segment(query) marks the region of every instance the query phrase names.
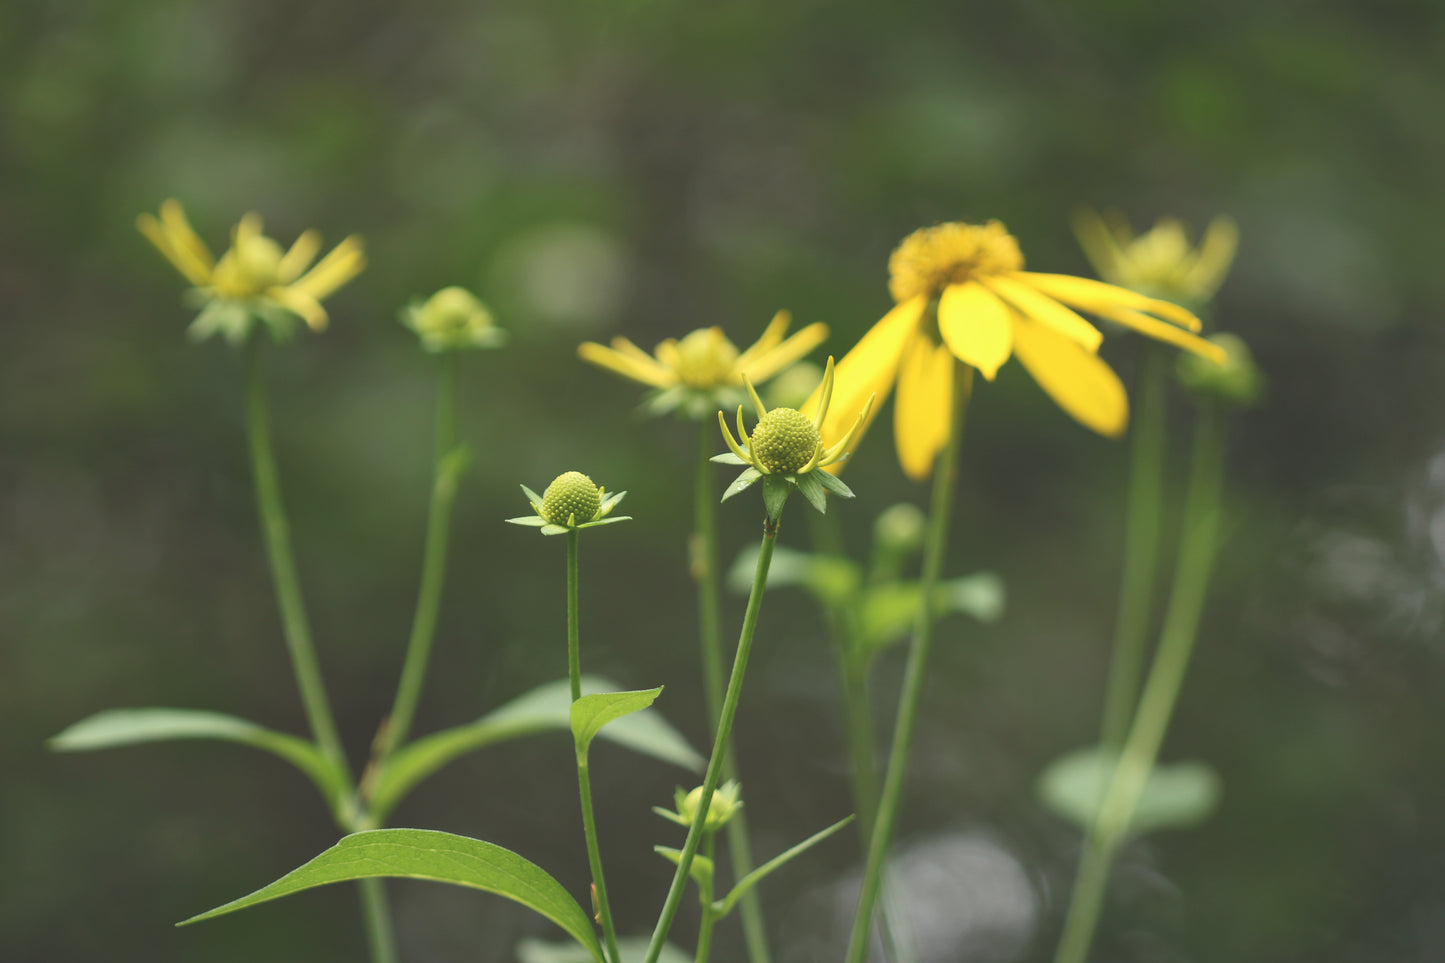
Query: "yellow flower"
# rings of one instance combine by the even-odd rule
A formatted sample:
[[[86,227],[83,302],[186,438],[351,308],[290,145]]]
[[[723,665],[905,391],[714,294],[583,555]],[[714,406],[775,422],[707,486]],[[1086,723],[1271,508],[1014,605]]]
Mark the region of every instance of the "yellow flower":
[[[737,402],[744,377],[756,384],[768,380],[806,355],[828,336],[827,325],[814,323],[784,339],[792,318],[787,311],[778,311],[758,341],[741,353],[718,327],[695,330],[680,340],[669,339],[659,343],[651,356],[624,337],[614,338],[610,348],[590,341],[578,347],[579,358],[657,390],[646,404],[651,413],[660,414],[682,407],[693,418],[707,417],[720,407],[730,407]]]
[[[328,318],[320,302],[360,273],[366,262],[359,236],[348,237],[313,266],[322,241],[317,230],[306,230],[285,252],[277,242],[263,234],[261,216],[251,211],[232,229],[231,246],[217,261],[190,225],[179,202],[171,198],[161,205],[159,218],[146,213],[137,218],[137,228],[194,287],[205,309],[192,326],[191,334],[201,339],[219,330],[233,341],[245,340],[256,318],[273,326],[280,335],[288,332],[292,315],[300,317],[313,331],[325,328]]]
[[[947,439],[955,358],[977,369],[986,379],[993,380],[1003,363],[1015,355],[1051,398],[1080,423],[1105,436],[1118,436],[1128,424],[1127,394],[1113,371],[1096,354],[1103,335],[1073,309],[1083,310],[1215,360],[1223,359],[1222,350],[1189,332],[1200,329],[1199,320],[1185,308],[1108,284],[1072,276],[1025,271],[1018,244],[999,221],[981,226],[948,222],[912,233],[890,257],[890,290],[897,303],[837,365],[841,388],[832,416],[822,422],[823,433],[836,433],[870,393],[882,400],[898,384],[894,431],[901,466],[913,480],[925,480]],[[807,401],[804,412],[820,408],[821,388]]]
[[[1191,247],[1183,225],[1175,218],[1161,218],[1148,232],[1135,236],[1125,219],[1116,212],[1107,212],[1102,216],[1090,210],[1081,210],[1074,218],[1075,233],[1086,255],[1100,276],[1110,283],[1155,296],[1194,305],[1203,305],[1217,291],[1232,263],[1237,248],[1238,228],[1228,216],[1218,216],[1210,223],[1198,245]]]

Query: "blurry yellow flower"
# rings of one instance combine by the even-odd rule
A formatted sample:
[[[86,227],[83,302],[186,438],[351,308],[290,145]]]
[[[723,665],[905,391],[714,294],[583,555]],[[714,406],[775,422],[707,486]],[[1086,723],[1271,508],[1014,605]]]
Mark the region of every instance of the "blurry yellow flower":
[[[1017,243],[998,220],[981,226],[948,222],[912,233],[890,257],[890,290],[897,303],[838,364],[839,393],[832,416],[823,420],[823,434],[838,433],[849,413],[859,411],[870,393],[884,400],[896,382],[895,437],[901,466],[913,480],[927,479],[948,435],[955,358],[975,368],[988,380],[1014,355],[1055,402],[1084,426],[1107,436],[1121,435],[1129,419],[1126,392],[1115,374],[1096,354],[1103,335],[1073,310],[1083,310],[1216,360],[1223,360],[1222,350],[1189,332],[1199,330],[1199,319],[1182,307],[1101,282],[1064,275],[1027,272]],[[821,388],[804,407],[805,412],[819,409]]]
[[[451,286],[440,290],[424,301],[416,298],[402,310],[400,318],[403,324],[418,335],[425,351],[439,353],[467,348],[491,348],[500,346],[506,339],[506,333],[495,326],[491,311],[471,292],[458,286]]]
[[[755,384],[768,380],[809,353],[828,336],[827,325],[814,323],[784,339],[792,318],[787,311],[778,311],[758,341],[741,353],[718,327],[695,330],[680,340],[669,339],[659,343],[651,356],[624,337],[614,338],[610,348],[590,341],[578,347],[579,358],[657,390],[646,404],[649,411],[658,415],[682,407],[690,418],[708,417],[720,407],[732,407],[738,399],[744,376]]]
[[[313,331],[325,328],[328,318],[320,303],[359,273],[366,264],[360,237],[350,236],[313,266],[322,241],[317,230],[306,230],[285,252],[277,242],[263,234],[260,215],[248,212],[232,230],[231,246],[217,261],[190,225],[179,202],[169,199],[161,205],[159,218],[146,213],[137,218],[137,228],[195,288],[204,309],[192,326],[191,334],[200,339],[219,331],[233,341],[245,340],[256,318],[270,325],[281,335],[289,332],[292,317],[300,317]]]
[[[1191,246],[1183,225],[1175,218],[1161,218],[1148,232],[1135,236],[1125,219],[1116,212],[1107,212],[1102,216],[1091,210],[1080,210],[1074,218],[1075,233],[1086,255],[1100,276],[1108,282],[1150,295],[1193,305],[1203,305],[1217,291],[1232,263],[1237,248],[1238,228],[1228,216],[1218,216],[1211,222],[1197,246]]]

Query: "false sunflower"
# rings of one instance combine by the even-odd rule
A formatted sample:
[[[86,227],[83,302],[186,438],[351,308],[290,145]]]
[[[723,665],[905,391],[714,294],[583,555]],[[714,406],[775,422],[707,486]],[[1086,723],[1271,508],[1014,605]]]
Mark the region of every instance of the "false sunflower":
[[[1102,282],[1064,275],[1024,271],[1023,253],[1001,222],[981,224],[945,223],[913,232],[890,256],[890,291],[896,304],[838,364],[839,391],[832,416],[822,419],[823,434],[839,433],[849,412],[857,412],[871,393],[883,400],[897,383],[895,437],[900,464],[911,479],[925,480],[947,439],[955,357],[991,380],[1010,357],[1016,357],[1051,398],[1081,424],[1105,436],[1119,436],[1128,423],[1126,391],[1110,367],[1096,355],[1103,334],[1076,312],[1082,310],[1220,362],[1223,351],[1193,334],[1201,322],[1185,308]],[[821,389],[810,398],[803,411],[819,410]]]
[[[744,376],[754,384],[765,382],[809,353],[828,337],[827,325],[815,322],[785,338],[792,317],[787,311],[778,311],[756,343],[740,352],[718,326],[695,330],[680,340],[668,339],[658,344],[651,356],[625,337],[614,337],[610,347],[589,341],[579,346],[578,354],[583,360],[655,389],[643,406],[652,414],[663,414],[680,409],[689,417],[699,421],[720,408],[730,408],[741,402]]]
[[[257,320],[268,325],[279,336],[290,334],[298,317],[313,330],[323,330],[329,319],[320,302],[359,274],[366,264],[361,239],[353,234],[313,265],[322,243],[319,232],[307,229],[285,252],[277,242],[262,233],[262,218],[254,212],[247,213],[231,231],[231,247],[217,259],[192,228],[178,201],[170,199],[162,203],[158,218],[145,212],[137,218],[137,228],[193,286],[194,299],[202,309],[189,331],[198,340],[219,332],[234,343],[245,340]]]
[[[1223,281],[1233,261],[1238,242],[1238,228],[1231,218],[1219,215],[1210,222],[1197,245],[1192,245],[1182,223],[1174,218],[1162,218],[1149,230],[1136,236],[1123,216],[1113,210],[1102,215],[1090,210],[1081,210],[1074,218],[1074,231],[1084,252],[1102,279],[1115,285],[1184,304],[1201,305],[1209,301]]]

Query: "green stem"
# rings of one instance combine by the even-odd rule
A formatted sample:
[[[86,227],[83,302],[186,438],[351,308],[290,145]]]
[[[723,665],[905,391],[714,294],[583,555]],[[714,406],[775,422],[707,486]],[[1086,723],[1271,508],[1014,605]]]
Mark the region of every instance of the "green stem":
[[[848,643],[844,642],[838,655],[841,666],[847,739],[852,771],[852,788],[862,842],[866,850],[872,835],[878,798],[878,785],[873,716],[867,678],[869,660]]]
[[[704,689],[710,734],[715,735],[714,722],[720,717],[724,694],[722,646],[720,624],[720,595],[717,551],[716,497],[710,460],[717,438],[707,421],[699,424],[697,460],[695,471],[695,529],[692,556],[693,573],[698,583],[700,627]],[[750,963],[771,963],[765,925],[757,893],[752,889],[740,900],[740,915]],[[752,870],[754,862],[747,819],[740,809],[725,827],[734,877],[740,879]],[[735,754],[730,746],[724,756],[723,779],[738,779]]]
[[[704,884],[700,884],[701,919],[694,963],[708,963],[715,920],[715,914],[712,906],[714,893],[713,880],[709,877]],[[710,860],[714,859],[715,833],[707,833],[702,848],[704,857]]]
[[[617,943],[598,844],[592,798],[588,761],[584,752],[578,751],[577,758],[579,789],[589,865],[596,891],[598,909],[601,920],[605,942],[611,963],[622,963]]]
[[[1087,957],[1103,903],[1111,863],[1118,846],[1122,843],[1163,741],[1188,668],[1218,546],[1225,439],[1223,414],[1215,404],[1208,402],[1199,410],[1177,569],[1155,659],[1144,686],[1137,713],[1089,834],[1054,963],[1082,963]]]
[[[456,446],[457,398],[457,359],[455,351],[441,355],[434,432],[434,479],[429,511],[420,588],[408,647],[392,711],[377,756],[383,766],[392,749],[405,744],[413,720],[434,640],[440,603],[445,583],[450,523],[460,472],[446,458]]]
[[[578,620],[578,558],[579,530],[570,528],[567,535],[567,630],[569,675],[572,701],[576,702],[581,696],[580,650]]]
[[[883,877],[884,864],[899,808],[906,768],[927,672],[927,664],[935,615],[932,601],[946,550],[953,497],[956,486],[964,416],[972,380],[972,368],[955,362],[949,432],[945,447],[936,467],[920,586],[920,602],[914,625],[900,703],[897,712],[887,771],[872,832],[859,900],[846,957],[848,963],[864,963],[873,914]]]
[[[366,927],[367,943],[372,963],[398,963],[399,957],[396,949],[384,879],[379,878],[367,878],[358,881],[362,909]]]
[[[283,505],[270,430],[263,362],[264,336],[258,331],[248,339],[245,352],[246,382],[246,424],[259,514],[288,652],[312,734],[320,748],[347,784],[351,780],[350,772],[330,708],[315,651],[290,544],[289,525]]]
[[[676,914],[703,832],[706,815],[721,774],[740,696],[779,526],[779,519],[767,518],[764,524],[763,538],[730,678],[723,705],[696,815],[687,836],[678,866],[650,942],[644,963],[657,963],[667,936]]]
[[[1101,741],[1106,749],[1117,752],[1123,743],[1136,708],[1145,661],[1159,553],[1165,444],[1165,410],[1168,356],[1162,347],[1147,341],[1142,345],[1132,428],[1131,460],[1125,533],[1125,549],[1114,641],[1103,716]]]

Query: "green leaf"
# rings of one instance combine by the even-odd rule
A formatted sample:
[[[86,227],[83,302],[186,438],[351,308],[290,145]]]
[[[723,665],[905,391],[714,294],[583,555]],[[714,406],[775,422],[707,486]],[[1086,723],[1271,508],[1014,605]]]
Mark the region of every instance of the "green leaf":
[[[1156,765],[1149,776],[1129,824],[1129,831],[1142,834],[1157,830],[1192,826],[1204,821],[1217,807],[1222,791],[1222,780],[1210,766],[1197,760],[1172,764]],[[1067,754],[1053,761],[1040,776],[1037,787],[1040,800],[1046,808],[1083,829],[1088,829],[1093,822],[1113,774],[1116,756],[1098,747],[1087,747]]]
[[[860,626],[865,645],[873,649],[879,649],[895,643],[905,636],[916,616],[921,588],[917,582],[887,582],[869,587],[860,602]],[[1001,616],[1004,606],[1004,589],[1002,580],[992,573],[979,573],[941,583],[935,587],[935,614],[940,616],[952,612],[968,614],[984,622],[994,622]]]
[[[710,885],[715,871],[714,861],[700,854],[695,854],[689,870],[689,877],[700,887],[706,887]],[[681,864],[682,850],[655,844],[654,851],[668,860],[675,866]]]
[[[471,723],[424,736],[395,752],[377,777],[369,800],[378,819],[383,818],[417,783],[460,756],[501,741],[552,730],[570,731],[570,683],[564,679],[545,684],[528,692]],[[705,761],[656,710],[648,709],[617,721],[602,732],[602,738],[638,752],[695,772],[702,770]],[[581,681],[584,695],[618,689],[610,679],[585,675]]]
[[[830,607],[847,602],[857,590],[862,578],[861,568],[849,559],[839,556],[800,552],[781,545],[775,547],[767,582],[769,588],[796,585],[807,590],[824,605]],[[758,550],[751,547],[740,552],[727,576],[728,587],[737,592],[745,593],[750,590],[756,566]]]
[[[729,451],[717,455],[711,456],[710,461],[714,463],[738,466],[750,465],[749,462],[733,453]]]
[[[591,957],[586,950],[572,942],[552,943],[534,939],[524,939],[516,945],[517,963],[589,963]],[[644,963],[651,939],[645,936],[618,939],[617,943],[622,963]],[[673,944],[665,942],[657,963],[692,963],[693,956],[683,951]]]
[[[824,487],[839,497],[848,498],[855,498],[854,492],[842,480],[832,473],[825,470],[818,470],[818,480]]]
[[[384,877],[425,879],[477,889],[511,899],[551,920],[591,952],[597,963],[605,963],[590,917],[551,875],[517,854],[488,842],[437,831],[409,829],[378,829],[346,836],[331,848],[276,881],[244,897],[183,921],[180,925],[188,925],[322,885],[365,878]]]
[[[335,806],[343,789],[343,778],[312,742],[266,728],[238,717],[210,711],[163,708],[108,709],[72,725],[47,741],[52,750],[66,752],[89,751],[150,742],[191,739],[213,739],[240,743],[268,751],[292,763],[314,782],[331,805]]]
[[[775,475],[764,475],[763,480],[763,495],[767,516],[775,521],[779,518],[792,488],[783,477]]]
[[[811,471],[796,476],[796,486],[813,508],[821,514],[826,514],[826,490],[821,482],[815,477],[819,472]]]
[[[725,491],[720,500],[725,501],[750,487],[763,477],[755,468],[749,467],[737,476]]]
[[[570,724],[579,756],[585,756],[593,740],[607,724],[649,707],[662,692],[662,686],[647,690],[640,690],[584,695],[570,706]]]
[[[720,918],[728,914],[738,900],[768,875],[792,859],[835,833],[853,821],[856,816],[850,815],[831,826],[813,835],[749,873],[735,885],[732,891],[723,899],[713,905]]]

